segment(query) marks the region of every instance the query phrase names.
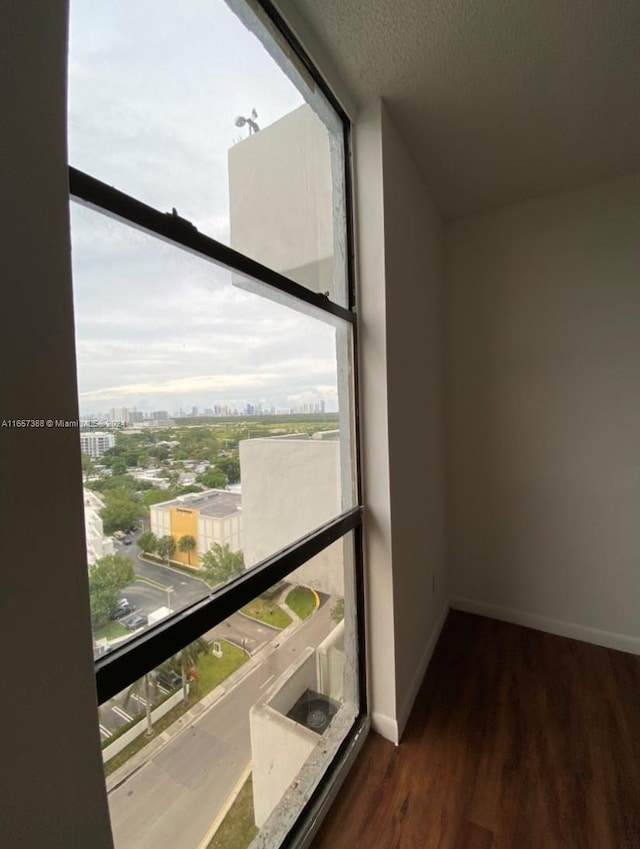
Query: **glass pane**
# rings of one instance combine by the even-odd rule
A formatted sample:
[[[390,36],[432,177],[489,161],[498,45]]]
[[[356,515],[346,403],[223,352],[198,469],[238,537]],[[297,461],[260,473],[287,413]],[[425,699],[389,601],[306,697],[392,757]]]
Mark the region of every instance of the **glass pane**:
[[[255,839],[254,846],[277,846],[357,717],[356,633],[353,594],[353,543],[350,534],[323,553],[324,568],[311,562],[208,632],[185,652],[184,663],[179,655],[100,707],[100,722],[115,849],[203,849],[222,845],[242,849]],[[342,586],[334,583],[339,573]],[[187,680],[186,702],[183,680]]]
[[[261,29],[259,34],[273,55],[222,0],[170,2],[166,0],[112,0],[108,3],[75,0],[71,3],[69,81],[69,162],[75,167],[166,213],[174,208],[201,231],[316,291],[327,292],[337,303],[346,304],[344,200],[342,128],[315,86],[308,86],[290,57],[285,57]]]
[[[97,654],[108,650],[135,632],[192,602],[354,505],[350,381],[351,325],[306,306],[302,312],[263,295],[265,287],[88,209],[72,204],[73,274],[86,522],[93,620]]]

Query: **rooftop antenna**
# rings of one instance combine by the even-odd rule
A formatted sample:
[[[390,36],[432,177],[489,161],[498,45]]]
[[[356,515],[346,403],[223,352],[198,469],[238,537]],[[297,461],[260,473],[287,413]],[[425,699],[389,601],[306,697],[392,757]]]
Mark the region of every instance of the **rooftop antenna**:
[[[250,117],[237,116],[234,122],[235,126],[241,128],[248,124],[249,130],[249,136],[260,131],[260,128],[255,119],[259,116],[255,108],[253,108]]]

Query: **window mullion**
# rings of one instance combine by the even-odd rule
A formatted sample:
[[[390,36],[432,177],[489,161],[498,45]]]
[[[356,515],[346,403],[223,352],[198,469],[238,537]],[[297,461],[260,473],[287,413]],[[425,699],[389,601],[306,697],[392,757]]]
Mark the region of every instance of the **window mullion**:
[[[331,544],[361,525],[363,508],[355,507],[274,555],[208,597],[168,617],[151,630],[144,632],[96,661],[96,680],[99,703],[102,703],[135,681],[272,586]]]
[[[193,224],[180,216],[175,209],[170,213],[163,213],[69,165],[69,185],[72,198],[94,210],[113,217],[192,252],[217,264],[258,280],[288,297],[312,307],[318,319],[324,313],[355,324],[354,312],[330,300],[324,295],[312,291],[241,253],[199,232]]]

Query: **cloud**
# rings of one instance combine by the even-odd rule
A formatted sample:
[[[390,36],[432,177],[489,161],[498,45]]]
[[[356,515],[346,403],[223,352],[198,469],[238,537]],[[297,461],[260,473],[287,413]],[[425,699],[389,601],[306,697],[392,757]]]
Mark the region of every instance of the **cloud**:
[[[303,103],[299,92],[223,2],[196,0],[132,3],[128,0],[75,0],[71,5],[69,128],[70,163],[163,211],[175,208],[202,231],[225,243],[230,239],[227,154],[239,132],[233,119],[256,106],[263,129]],[[72,207],[72,250],[79,393],[84,412],[99,412],[121,404],[147,409],[186,405],[204,407],[231,399],[290,406],[298,396],[308,403],[338,397],[335,328],[235,286],[230,272],[120,222],[74,203]]]

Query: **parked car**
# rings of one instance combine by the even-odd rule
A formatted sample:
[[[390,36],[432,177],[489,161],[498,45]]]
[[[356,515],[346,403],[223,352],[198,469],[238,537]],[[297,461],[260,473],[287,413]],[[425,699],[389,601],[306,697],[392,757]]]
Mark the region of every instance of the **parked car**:
[[[180,675],[170,668],[159,669],[156,675],[156,680],[158,684],[169,690],[178,688],[178,687],[182,686],[182,679]]]
[[[131,545],[132,544],[132,540],[130,539],[125,539],[124,541],[124,545],[127,546]]]
[[[111,619],[121,619],[135,611],[136,607],[128,599],[124,598],[118,601],[111,615]]]
[[[127,621],[126,624],[127,629],[133,631],[138,629],[148,624],[148,617],[144,614],[138,613],[140,614],[136,614]]]

